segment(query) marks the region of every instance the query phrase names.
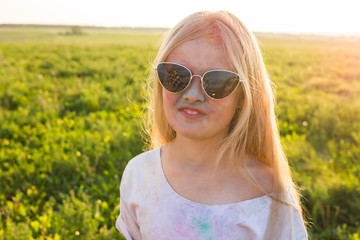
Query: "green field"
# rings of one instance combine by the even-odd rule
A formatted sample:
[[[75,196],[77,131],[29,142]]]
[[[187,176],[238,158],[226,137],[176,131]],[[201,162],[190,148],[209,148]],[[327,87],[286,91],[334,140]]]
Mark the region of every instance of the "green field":
[[[119,210],[119,185],[124,167],[131,158],[141,152],[144,146],[141,124],[143,111],[146,103],[143,93],[144,85],[162,33],[161,30],[84,28],[82,34],[72,34],[70,28],[0,27],[0,239],[122,239],[114,226]],[[360,239],[360,38],[334,38],[265,34],[257,34],[270,76],[276,85],[277,106],[276,110],[283,145],[287,154],[296,181],[301,187],[303,196],[302,201],[311,223],[309,233],[311,239]]]

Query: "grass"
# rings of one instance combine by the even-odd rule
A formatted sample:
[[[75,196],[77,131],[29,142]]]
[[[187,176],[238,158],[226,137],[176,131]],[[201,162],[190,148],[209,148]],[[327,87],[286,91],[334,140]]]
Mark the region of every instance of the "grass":
[[[140,122],[145,102],[141,93],[162,33],[142,30],[129,30],[84,28],[82,35],[70,35],[71,29],[58,27],[50,28],[0,27],[0,239],[123,239],[113,226],[119,210],[119,184],[124,167],[131,158],[141,152],[144,145],[141,135]],[[277,105],[276,109],[282,142],[292,168],[294,177],[302,189],[302,200],[312,223],[309,233],[312,239],[359,239],[360,231],[360,84],[360,41],[355,38],[336,38],[265,35],[258,34],[265,62],[271,78],[276,85]]]

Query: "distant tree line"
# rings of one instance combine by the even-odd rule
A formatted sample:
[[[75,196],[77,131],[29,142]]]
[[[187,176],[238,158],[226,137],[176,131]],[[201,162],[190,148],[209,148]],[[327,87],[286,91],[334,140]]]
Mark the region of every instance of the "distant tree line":
[[[66,30],[65,35],[84,35],[85,33],[82,27],[80,26],[71,26],[70,31],[67,31]]]
[[[168,28],[156,27],[120,27],[90,26],[85,26],[87,25],[82,26],[78,25],[80,27],[85,30],[89,29],[103,29],[127,31],[146,31],[153,32],[155,31],[164,32],[168,30]],[[75,26],[67,25],[63,25],[35,24],[0,24],[0,28],[52,28],[52,29],[56,28],[63,29],[68,29],[69,27],[73,27]]]

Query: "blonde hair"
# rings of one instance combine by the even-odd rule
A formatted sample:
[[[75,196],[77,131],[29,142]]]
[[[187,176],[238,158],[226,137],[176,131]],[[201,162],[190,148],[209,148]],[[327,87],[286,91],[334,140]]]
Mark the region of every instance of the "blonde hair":
[[[238,110],[233,117],[229,131],[219,151],[218,160],[224,159],[233,166],[237,167],[239,159],[243,159],[248,154],[263,162],[273,170],[274,182],[274,191],[270,196],[250,173],[245,166],[237,170],[244,176],[259,189],[274,199],[266,233],[266,239],[276,239],[281,233],[281,227],[286,220],[285,216],[280,216],[280,208],[289,206],[294,207],[302,213],[298,191],[292,179],[289,165],[281,145],[274,109],[275,102],[272,84],[269,78],[256,40],[253,35],[235,15],[225,11],[211,12],[205,11],[195,13],[189,16],[173,27],[163,40],[154,63],[155,67],[160,61],[165,61],[169,54],[178,46],[185,42],[202,37],[210,37],[215,39],[221,46],[233,71],[237,72],[243,80],[241,100],[238,104]],[[156,148],[169,142],[176,137],[176,133],[169,124],[164,114],[162,94],[162,88],[153,72],[151,93],[152,97],[149,112],[151,120],[147,128],[150,132],[150,148]],[[294,198],[289,200],[289,190]],[[275,229],[275,225],[280,226]]]

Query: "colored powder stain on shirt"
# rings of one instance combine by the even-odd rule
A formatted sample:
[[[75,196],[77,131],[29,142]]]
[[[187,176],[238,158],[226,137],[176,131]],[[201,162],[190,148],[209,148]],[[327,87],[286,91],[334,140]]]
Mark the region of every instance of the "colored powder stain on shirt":
[[[192,223],[195,229],[199,231],[199,232],[202,236],[203,237],[208,240],[212,240],[214,239],[211,235],[211,225],[208,223],[199,218],[195,217],[193,217]]]
[[[261,205],[263,206],[267,204],[267,200],[266,202],[265,198],[261,198]]]

